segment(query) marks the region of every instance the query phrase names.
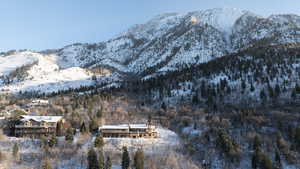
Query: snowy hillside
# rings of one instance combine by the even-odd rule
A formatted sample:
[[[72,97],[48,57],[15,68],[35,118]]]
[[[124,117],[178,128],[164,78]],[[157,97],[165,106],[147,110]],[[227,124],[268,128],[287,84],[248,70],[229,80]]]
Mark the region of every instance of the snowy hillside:
[[[38,53],[28,52],[22,52],[17,54],[10,56],[0,58],[4,61],[1,64],[1,72],[4,78],[10,78],[9,82],[0,81],[0,91],[5,92],[13,92],[13,93],[29,91],[44,92],[48,93],[71,88],[78,88],[82,86],[89,86],[94,84],[91,78],[92,74],[82,68],[76,67],[72,67],[65,69],[60,69],[60,68],[57,62],[57,57],[54,55],[43,55]],[[15,72],[19,68],[27,65],[31,65],[23,72],[17,72],[19,73],[28,75],[23,79],[15,79],[18,77],[11,77],[8,75]]]
[[[35,63],[38,59],[36,54],[29,52],[24,52],[22,53],[13,55],[2,57],[0,57],[0,77],[3,76],[8,75],[16,70],[17,68]]]

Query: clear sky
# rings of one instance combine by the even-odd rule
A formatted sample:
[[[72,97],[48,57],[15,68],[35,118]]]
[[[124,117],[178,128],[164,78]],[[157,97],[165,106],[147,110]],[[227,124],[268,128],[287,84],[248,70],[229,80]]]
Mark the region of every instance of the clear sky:
[[[59,48],[77,42],[87,42],[91,43],[103,41],[125,30],[134,24],[143,23],[150,19],[156,15],[167,12],[184,12],[214,8],[238,8],[248,10],[261,15],[267,16],[273,13],[294,13],[300,15],[300,0],[0,0],[0,51],[5,51],[13,49],[28,49],[37,50]]]

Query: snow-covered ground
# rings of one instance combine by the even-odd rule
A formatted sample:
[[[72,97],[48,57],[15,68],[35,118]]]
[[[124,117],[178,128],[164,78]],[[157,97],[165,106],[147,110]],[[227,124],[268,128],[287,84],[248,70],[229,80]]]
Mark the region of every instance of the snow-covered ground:
[[[139,148],[143,148],[145,152],[145,153],[152,154],[168,151],[169,151],[180,146],[180,142],[178,135],[174,132],[170,130],[163,128],[158,128],[157,130],[159,134],[159,138],[137,138],[139,139],[131,138],[104,138],[105,143],[104,147],[105,151],[114,151],[116,152],[121,151],[123,146],[127,146],[129,150],[134,151],[138,149]],[[93,138],[87,141],[84,145],[85,148],[91,147],[95,139],[95,137],[93,137]],[[76,137],[75,139],[74,143],[75,141],[76,143]]]
[[[134,151],[139,148],[143,148],[146,154],[154,154],[166,152],[178,147],[180,145],[179,140],[177,134],[167,129],[162,128],[158,128],[159,138],[141,138],[137,139],[129,138],[105,138],[105,150],[112,151],[118,151],[122,150],[122,147],[125,146],[131,151]]]
[[[190,127],[186,127],[182,129],[182,131],[184,134],[191,135],[198,135],[202,133],[203,132],[199,129],[194,129],[194,127],[192,126],[188,126]]]
[[[15,71],[18,68],[23,66],[32,64],[38,60],[37,54],[35,54],[31,52],[21,52],[23,53],[15,54],[9,56],[1,57],[0,55],[0,77],[6,75],[10,74],[10,73]]]
[[[72,67],[61,69],[59,65],[61,65],[58,60],[56,55],[44,55],[36,53],[30,52],[22,52],[11,56],[0,58],[0,75],[6,75],[25,65],[36,63],[37,64],[32,65],[28,71],[27,70],[28,76],[23,80],[14,82],[8,85],[1,85],[1,79],[0,82],[0,92],[2,91],[14,93],[27,91],[31,91],[43,93],[48,93],[55,92],[61,90],[67,90],[71,88],[79,88],[83,86],[89,86],[94,85],[94,81],[92,79],[93,74],[80,67]]]

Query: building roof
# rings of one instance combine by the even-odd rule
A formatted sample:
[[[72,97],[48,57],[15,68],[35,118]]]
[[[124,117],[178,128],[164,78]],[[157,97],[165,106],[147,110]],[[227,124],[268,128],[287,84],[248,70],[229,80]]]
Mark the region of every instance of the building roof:
[[[48,104],[50,102],[48,100],[44,100],[36,99],[38,100],[33,100],[32,103],[37,103]]]
[[[129,127],[126,123],[125,125],[104,125],[98,128],[101,129],[129,129]]]
[[[131,128],[138,129],[147,129],[148,128],[147,124],[129,124],[130,129]]]
[[[21,118],[22,118],[21,121],[29,121],[31,120],[39,122],[57,122],[59,121],[64,117],[60,116],[36,116],[22,115]]]
[[[118,129],[122,130],[127,129],[147,129],[149,126],[146,124],[123,124],[119,125],[104,125],[98,128],[101,130],[102,129]]]

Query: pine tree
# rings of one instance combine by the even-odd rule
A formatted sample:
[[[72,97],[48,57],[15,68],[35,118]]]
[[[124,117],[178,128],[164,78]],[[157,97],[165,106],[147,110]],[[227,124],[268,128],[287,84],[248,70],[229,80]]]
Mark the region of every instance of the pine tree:
[[[300,127],[299,125],[296,129],[295,134],[295,139],[296,145],[300,151]]]
[[[105,164],[104,155],[102,151],[100,151],[98,157],[99,169],[105,169]]]
[[[212,108],[214,103],[213,98],[211,95],[209,95],[207,100],[206,103],[210,109],[211,108]]]
[[[282,164],[280,154],[281,153],[277,150],[276,150],[275,155],[275,160],[277,168],[280,169],[282,168]]]
[[[96,152],[95,151],[93,148],[89,148],[91,149],[89,150],[87,159],[88,163],[88,169],[99,169],[99,165]]]
[[[97,112],[96,114],[97,118],[102,118],[104,113],[102,112],[104,112],[102,106]]]
[[[296,93],[300,93],[300,85],[298,84],[297,83],[295,87]]]
[[[241,83],[242,92],[243,94],[247,86],[246,85],[245,81],[243,79]]]
[[[297,94],[295,89],[294,89],[291,94],[291,97],[294,101],[296,98]]]
[[[270,86],[268,86],[269,96],[270,98],[274,98],[275,94],[274,96],[274,91],[272,87]]]
[[[98,125],[95,119],[93,119],[90,123],[89,128],[91,133],[93,133],[97,132],[98,128]]]
[[[257,134],[254,139],[253,148],[255,150],[260,150],[261,146],[261,140],[259,136]]]
[[[277,98],[280,96],[281,90],[279,85],[277,84],[276,83],[275,90],[274,97]]]
[[[85,124],[85,122],[83,122],[80,128],[80,132],[82,133],[86,133],[87,132],[87,128]]]
[[[74,132],[72,128],[68,128],[66,132],[65,140],[71,143],[72,141],[73,143],[74,136]]]
[[[259,160],[258,157],[258,153],[259,152],[255,151],[252,156],[251,162],[252,166],[252,169],[257,169],[258,167]]]
[[[95,140],[94,145],[96,148],[102,148],[104,145],[104,140],[102,136],[101,135],[97,135]]]
[[[207,96],[207,91],[205,83],[205,81],[203,81],[202,80],[200,89],[201,93],[201,97],[204,98]]]
[[[122,169],[128,169],[130,165],[130,159],[129,154],[127,149],[128,148],[124,146],[123,148],[122,159],[122,165],[121,163]]]
[[[52,167],[51,163],[47,160],[45,160],[42,166],[42,169],[52,169]]]
[[[271,160],[265,153],[261,153],[262,158],[261,161],[261,168],[264,169],[273,169],[273,167],[274,169],[273,164]]]
[[[165,112],[167,108],[167,107],[164,101],[161,106],[161,107]]]
[[[62,130],[63,126],[61,125],[63,125],[61,121],[60,120],[57,124],[56,131],[56,135],[59,136],[63,136],[63,128]]]
[[[19,148],[16,142],[13,147],[12,153],[13,155],[13,157],[17,157],[19,152]]]
[[[141,148],[137,150],[134,157],[134,165],[136,169],[144,169],[144,153],[142,149]]]
[[[263,88],[260,93],[260,98],[262,101],[262,103],[265,103],[266,101],[266,97],[267,99],[265,92]]]
[[[112,162],[109,156],[108,155],[106,161],[105,165],[105,169],[112,169]]]
[[[56,146],[57,142],[57,140],[56,136],[53,135],[49,141],[49,146],[52,147]]]
[[[250,91],[253,92],[255,91],[255,89],[252,83],[251,84]]]
[[[194,96],[193,94],[192,101],[193,104],[198,104],[199,103],[198,96],[196,93]]]

